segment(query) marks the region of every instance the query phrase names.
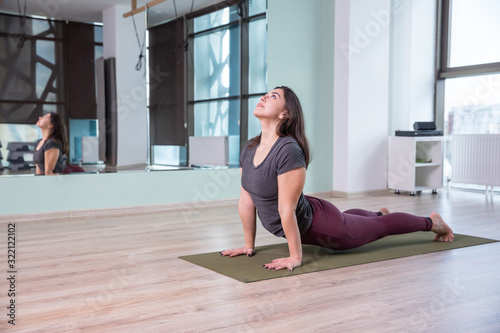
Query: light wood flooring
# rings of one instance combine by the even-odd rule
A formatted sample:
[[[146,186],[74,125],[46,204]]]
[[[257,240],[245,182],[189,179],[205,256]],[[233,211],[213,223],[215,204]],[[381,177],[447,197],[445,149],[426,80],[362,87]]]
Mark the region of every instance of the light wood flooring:
[[[0,332],[303,332],[500,332],[500,243],[491,244],[245,284],[182,260],[178,256],[222,250],[242,245],[242,234],[236,204],[133,214],[16,222],[16,327],[8,324],[8,284],[6,239],[8,220],[0,223],[2,262],[1,287]],[[440,190],[436,196],[428,192],[412,197],[405,193],[356,198],[328,198],[341,209],[362,208],[377,210],[381,207],[427,216],[431,211],[438,211],[457,233],[500,239],[500,196],[453,190]],[[284,241],[267,233],[259,225],[256,245],[270,244]]]

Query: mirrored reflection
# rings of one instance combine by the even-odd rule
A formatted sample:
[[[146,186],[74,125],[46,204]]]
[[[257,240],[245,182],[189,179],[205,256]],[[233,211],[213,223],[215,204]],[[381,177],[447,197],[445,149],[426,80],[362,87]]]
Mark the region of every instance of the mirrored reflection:
[[[195,101],[189,101],[193,105],[190,123],[195,136],[227,136],[229,141],[230,167],[237,166],[239,158],[240,134],[242,124],[241,109],[248,105],[248,119],[243,119],[243,124],[248,127],[248,139],[260,133],[260,125],[252,114],[259,97],[249,96],[265,93],[267,89],[267,45],[266,16],[261,14],[266,12],[266,0],[253,0],[248,3],[248,15],[251,17],[247,26],[249,46],[248,63],[248,90],[242,93],[240,83],[241,64],[240,27],[236,22],[242,20],[237,6],[225,8],[192,20],[193,24],[191,33],[196,34],[191,45],[191,61],[195,63],[193,94]],[[3,90],[9,98],[0,96],[0,111],[5,110],[5,114],[20,115],[36,115],[54,112],[66,117],[66,129],[70,150],[67,157],[67,164],[82,167],[86,173],[131,172],[180,170],[188,169],[188,146],[150,146],[150,152],[152,165],[142,165],[118,167],[105,166],[97,157],[87,156],[85,147],[100,138],[98,119],[72,119],[63,90],[67,84],[66,77],[53,75],[61,62],[61,55],[64,37],[59,26],[61,22],[41,19],[32,19],[24,28],[27,34],[31,36],[43,35],[42,38],[26,42],[23,49],[19,53],[26,66],[37,81],[24,88],[10,83],[10,90]],[[15,163],[9,156],[8,144],[18,142],[33,143],[42,137],[39,129],[30,121],[17,124],[0,124],[0,175],[34,175],[31,152],[19,153],[19,163],[26,162],[30,167],[14,169],[10,165]],[[95,60],[103,56],[103,43],[102,25],[97,25],[94,30],[95,50]],[[0,28],[6,24],[13,30],[20,31],[19,19],[15,17],[0,23]],[[33,97],[34,103],[8,103],[7,99],[11,99],[16,93],[19,100]],[[0,44],[15,46],[17,42],[6,36]],[[32,54],[38,61],[32,60]],[[25,81],[19,80],[20,85]]]

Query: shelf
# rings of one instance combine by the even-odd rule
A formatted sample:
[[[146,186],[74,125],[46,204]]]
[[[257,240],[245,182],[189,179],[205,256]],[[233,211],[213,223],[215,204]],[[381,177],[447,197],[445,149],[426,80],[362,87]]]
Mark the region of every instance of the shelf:
[[[431,190],[436,194],[436,190],[442,188],[443,180],[443,137],[421,137],[417,138],[411,137],[388,137],[388,188],[396,190],[396,194],[400,191],[408,191],[412,196],[416,192],[427,190]],[[416,162],[428,160],[433,162]]]
[[[439,166],[437,167],[441,166],[441,163],[417,163],[416,162],[415,167],[426,167]]]

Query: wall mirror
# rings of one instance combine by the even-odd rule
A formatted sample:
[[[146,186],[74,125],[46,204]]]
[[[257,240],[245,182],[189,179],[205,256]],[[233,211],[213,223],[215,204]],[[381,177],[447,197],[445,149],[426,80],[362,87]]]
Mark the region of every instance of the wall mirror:
[[[99,116],[99,89],[106,90],[109,82],[102,83],[111,68],[103,57],[103,24],[93,24],[52,19],[46,19],[21,10],[13,4],[10,13],[7,3],[0,14],[0,44],[4,54],[0,63],[0,175],[33,175],[32,151],[42,132],[34,125],[39,117],[48,112],[60,113],[65,120],[69,149],[67,164],[80,166],[88,173],[177,170],[198,167],[237,167],[240,148],[249,138],[258,134],[261,126],[251,113],[260,96],[267,91],[267,67],[266,0],[227,1],[213,0],[179,1],[167,0],[142,11],[138,5],[136,15],[146,15],[148,31],[143,35],[131,36],[133,43],[144,43],[145,53],[143,68],[146,77],[151,78],[148,68],[158,68],[169,73],[170,79],[152,87],[148,78],[148,148],[144,163],[139,165],[116,165],[108,150],[114,143],[107,138],[113,124],[104,125]],[[215,162],[206,165],[190,163],[190,142],[200,153],[212,157],[207,147],[216,147],[225,151],[227,163]],[[71,3],[59,6],[61,12],[71,10]],[[130,6],[130,1],[116,0],[117,4]],[[104,142],[109,146],[105,151],[96,148]],[[175,89],[181,81],[185,89]],[[109,121],[111,116],[104,114],[104,120]],[[194,137],[207,140],[189,140]]]

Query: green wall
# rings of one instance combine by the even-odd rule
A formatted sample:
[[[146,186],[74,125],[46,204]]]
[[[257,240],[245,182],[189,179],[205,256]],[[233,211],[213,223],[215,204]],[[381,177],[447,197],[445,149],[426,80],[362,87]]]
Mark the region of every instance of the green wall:
[[[224,200],[238,198],[240,188],[239,169],[205,169],[201,170],[189,170],[109,173],[101,174],[77,174],[41,177],[25,176],[0,177],[0,215],[61,211],[86,210],[121,207],[166,204],[182,202],[191,203],[195,206],[201,202],[212,200]]]
[[[334,42],[334,0],[268,0],[268,85],[269,91],[276,86],[287,85],[295,91],[300,99],[305,116],[306,126],[306,133],[310,142],[313,158],[307,173],[305,192],[312,192],[331,191],[333,187],[333,64]]]

